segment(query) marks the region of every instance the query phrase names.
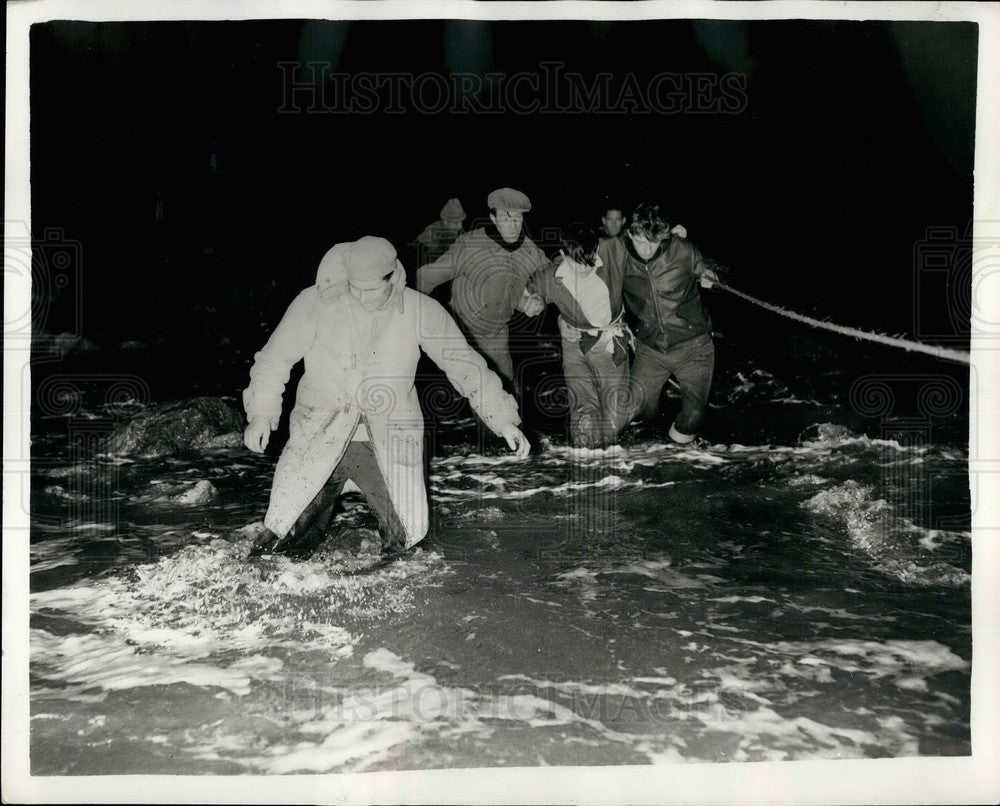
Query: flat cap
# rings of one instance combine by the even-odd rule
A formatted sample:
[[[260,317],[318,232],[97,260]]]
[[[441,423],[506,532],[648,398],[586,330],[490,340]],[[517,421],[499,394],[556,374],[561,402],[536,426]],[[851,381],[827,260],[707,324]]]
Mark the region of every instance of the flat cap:
[[[487,198],[487,204],[488,208],[496,210],[504,210],[512,212],[528,212],[531,208],[531,204],[529,199],[523,192],[507,187],[492,191]]]
[[[365,282],[380,279],[395,269],[396,251],[389,241],[381,237],[365,236],[347,246],[344,257],[348,278],[353,281]]]

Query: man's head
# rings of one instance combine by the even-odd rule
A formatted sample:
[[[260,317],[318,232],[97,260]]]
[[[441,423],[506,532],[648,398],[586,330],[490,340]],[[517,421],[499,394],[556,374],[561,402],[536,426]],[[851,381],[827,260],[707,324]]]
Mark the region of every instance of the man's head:
[[[487,200],[487,205],[490,210],[490,219],[496,227],[504,241],[508,243],[515,243],[520,236],[523,223],[523,214],[531,209],[531,202],[524,193],[505,186],[490,193]]]
[[[635,209],[628,230],[629,237],[637,254],[644,260],[650,259],[656,252],[662,243],[668,241],[670,237],[670,217],[659,204],[645,202],[639,204]]]
[[[382,238],[371,236],[366,236],[349,245],[344,258],[347,271],[348,288],[352,296],[366,311],[373,311],[379,308],[388,300],[391,290],[391,279],[396,267],[396,251],[390,242]]]
[[[623,211],[623,206],[617,202],[607,201],[601,221],[609,237],[617,237],[621,232],[625,223],[625,219]]]
[[[466,217],[466,214],[458,198],[451,198],[444,206],[440,212],[440,217],[445,226],[451,229],[460,229]]]
[[[599,263],[597,252],[599,240],[598,234],[593,228],[579,222],[574,222],[563,231],[560,243],[560,252],[565,259],[578,266],[586,268],[595,268]]]

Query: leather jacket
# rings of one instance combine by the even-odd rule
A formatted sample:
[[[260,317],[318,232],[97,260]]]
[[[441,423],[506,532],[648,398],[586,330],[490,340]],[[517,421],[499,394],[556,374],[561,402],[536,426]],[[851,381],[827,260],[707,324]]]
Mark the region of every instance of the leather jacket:
[[[686,239],[674,235],[664,241],[648,261],[637,256],[629,237],[602,240],[599,249],[603,260],[610,265],[623,265],[623,294],[628,310],[637,317],[636,335],[645,345],[662,350],[712,331],[711,319],[702,301],[698,278],[704,268],[717,268],[704,258],[698,249]]]

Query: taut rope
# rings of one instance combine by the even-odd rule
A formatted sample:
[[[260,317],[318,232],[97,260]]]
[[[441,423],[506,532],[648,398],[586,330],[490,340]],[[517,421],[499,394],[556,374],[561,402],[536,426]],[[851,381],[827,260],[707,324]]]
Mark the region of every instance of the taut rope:
[[[713,285],[751,303],[783,316],[821,329],[910,351],[923,353],[947,360],[971,364],[971,354],[961,351],[922,343],[905,339],[878,334],[815,319],[763,301],[716,280]]]

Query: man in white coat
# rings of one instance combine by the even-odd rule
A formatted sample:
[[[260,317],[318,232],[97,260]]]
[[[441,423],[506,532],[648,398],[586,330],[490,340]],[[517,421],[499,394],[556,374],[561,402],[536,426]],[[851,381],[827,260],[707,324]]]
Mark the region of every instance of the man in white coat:
[[[280,417],[282,394],[292,366],[304,358],[305,369],[290,418],[290,435],[277,464],[264,526],[266,532],[250,554],[284,553],[302,556],[317,545],[332,517],[336,501],[349,478],[361,489],[379,520],[385,551],[412,547],[425,537],[429,523],[423,459],[423,416],[414,383],[420,348],[439,366],[488,427],[505,440],[518,457],[525,457],[531,447],[520,429],[516,402],[478,353],[470,347],[453,319],[438,302],[404,285],[405,276],[390,242],[369,235],[355,242],[336,245],[322,258],[316,284],[298,294],[264,348],[256,354],[243,400],[249,422],[243,439],[253,452],[263,452]]]

